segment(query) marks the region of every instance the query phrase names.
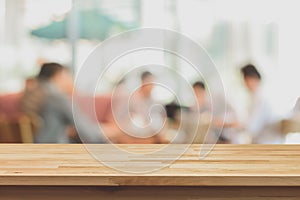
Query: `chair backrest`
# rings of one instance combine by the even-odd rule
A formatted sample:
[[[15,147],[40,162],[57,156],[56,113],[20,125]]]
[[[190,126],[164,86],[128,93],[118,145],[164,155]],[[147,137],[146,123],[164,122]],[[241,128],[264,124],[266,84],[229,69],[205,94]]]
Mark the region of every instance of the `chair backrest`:
[[[300,118],[299,120],[295,119],[285,119],[287,120],[282,120],[281,123],[281,132],[283,135],[287,135],[288,133],[299,132],[300,132]]]
[[[90,117],[93,116],[94,113],[92,112],[95,112],[97,119],[98,122],[104,123],[109,121],[111,116],[112,116],[111,112],[111,99],[110,95],[101,95],[93,97],[87,96],[76,96],[74,99],[76,102],[80,107],[82,111]],[[91,106],[89,106],[94,104],[95,106],[95,110],[90,110]]]
[[[18,124],[17,122],[13,122],[8,120],[3,115],[1,116],[0,117],[0,143],[21,143],[21,137]]]
[[[22,93],[14,93],[16,94],[1,95],[0,98],[0,143],[33,143],[34,123],[35,125],[33,118],[29,117],[25,115],[21,112],[20,103],[22,97]]]
[[[22,93],[16,93],[12,94],[0,95],[0,115],[4,116],[8,119],[12,121],[16,121],[19,117],[21,115],[20,102],[22,97]]]
[[[102,96],[96,96],[95,99],[95,109],[98,121],[101,122],[106,122],[110,121],[111,115],[112,117],[111,100],[111,96],[109,95],[104,95]]]
[[[182,123],[181,125],[186,133],[186,142],[189,143],[197,144],[210,143],[210,139],[209,137],[211,133],[210,132],[210,125],[211,121],[207,120],[207,116],[203,116],[203,114],[200,115],[199,114],[200,113],[185,113],[181,122]],[[198,114],[200,116],[194,116]]]

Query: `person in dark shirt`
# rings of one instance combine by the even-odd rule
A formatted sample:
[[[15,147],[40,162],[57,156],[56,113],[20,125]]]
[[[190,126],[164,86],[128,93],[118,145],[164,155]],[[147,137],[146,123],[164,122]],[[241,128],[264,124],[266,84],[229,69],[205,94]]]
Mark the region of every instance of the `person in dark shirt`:
[[[39,116],[40,124],[38,132],[35,136],[35,143],[70,143],[70,139],[66,131],[68,127],[75,126],[75,124],[72,107],[72,101],[70,95],[73,88],[71,75],[65,67],[57,63],[44,63],[37,77],[37,82],[36,86],[25,92],[22,101],[22,108],[25,113],[32,114]],[[101,143],[106,142],[102,133],[101,133],[97,123],[91,121],[85,114],[80,111],[79,107],[73,104],[73,109],[75,109],[77,114],[76,123],[76,127],[77,131],[81,137],[82,142],[87,143]]]

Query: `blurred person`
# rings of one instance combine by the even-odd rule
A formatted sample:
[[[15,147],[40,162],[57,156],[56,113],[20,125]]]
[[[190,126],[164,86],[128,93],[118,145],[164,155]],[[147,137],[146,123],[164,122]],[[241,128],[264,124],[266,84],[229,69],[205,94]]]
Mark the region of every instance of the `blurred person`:
[[[193,131],[197,130],[194,141],[196,143],[213,143],[217,139],[214,132],[210,127],[211,121],[213,116],[211,107],[210,103],[207,98],[207,93],[205,84],[201,81],[197,81],[192,85],[193,89],[193,93],[195,96],[196,100],[195,104],[191,107],[191,113],[186,117],[189,119],[183,119],[183,124],[187,124],[186,127],[187,143],[191,138],[191,134],[196,133]],[[188,120],[185,123],[184,120]]]
[[[38,132],[35,136],[35,143],[70,143],[70,139],[66,131],[71,126],[75,126],[75,123],[72,110],[72,102],[70,95],[71,95],[73,88],[73,84],[72,77],[68,70],[63,66],[57,63],[47,63],[43,64],[37,77],[37,82],[36,86],[31,88],[25,92],[22,101],[22,107],[25,113],[38,115],[40,119],[40,126]],[[77,110],[77,114],[80,113],[79,120],[76,120],[76,128],[81,134],[83,142],[94,143],[100,143],[104,142],[104,138],[99,129],[98,124],[91,122],[84,114]],[[78,109],[76,105],[73,105],[73,109]]]
[[[151,135],[152,133],[156,133],[155,137],[156,143],[160,143],[164,140],[161,132],[164,125],[165,119],[165,114],[163,110],[163,106],[157,102],[152,98],[152,93],[154,85],[155,77],[150,71],[146,71],[141,74],[140,80],[141,78],[141,85],[139,89],[134,93],[131,100],[130,109],[130,113],[135,124],[142,127],[147,127],[143,134],[147,135]]]
[[[224,108],[215,105],[213,109],[211,103],[206,96],[208,96],[204,82],[198,81],[193,84],[193,88],[194,94],[196,98],[196,105],[193,105],[191,109],[194,114],[196,113],[200,114],[200,124],[202,123],[211,124],[211,132],[206,136],[205,142],[212,143],[219,139],[219,143],[236,143],[235,139],[236,135],[236,128],[238,127],[239,123],[237,120],[236,114],[234,110],[231,105],[227,102],[225,102],[226,106],[226,114]],[[218,130],[222,133],[218,139],[216,134]],[[220,101],[224,101],[226,100],[220,97]],[[214,121],[212,123],[211,121],[214,117]],[[209,126],[207,125],[208,130]]]
[[[197,104],[196,106],[195,104],[193,109],[197,109],[194,107],[198,107],[200,113],[211,112],[211,109],[208,101],[207,100],[207,94],[205,85],[202,81],[198,81],[193,84],[193,91],[196,98]]]
[[[152,92],[154,85],[154,81],[155,77],[151,72],[146,71],[141,74],[141,85],[133,94],[125,96],[120,94],[125,94],[119,89],[124,89],[123,84],[118,86],[117,90],[122,97],[123,101],[118,100],[118,98],[112,99],[120,103],[113,108],[116,115],[116,120],[120,127],[123,131],[123,138],[120,138],[121,143],[164,143],[165,141],[163,134],[164,125],[166,118],[165,114],[163,110],[163,106],[157,102],[152,98]]]
[[[264,96],[262,90],[262,79],[261,75],[255,66],[251,64],[249,64],[241,68],[241,73],[242,73],[245,85],[249,92],[250,96],[250,104],[247,115],[247,119],[243,126],[245,130],[252,138],[252,143],[280,143],[281,139],[279,133],[275,129],[275,124],[272,118],[273,118],[271,109]]]

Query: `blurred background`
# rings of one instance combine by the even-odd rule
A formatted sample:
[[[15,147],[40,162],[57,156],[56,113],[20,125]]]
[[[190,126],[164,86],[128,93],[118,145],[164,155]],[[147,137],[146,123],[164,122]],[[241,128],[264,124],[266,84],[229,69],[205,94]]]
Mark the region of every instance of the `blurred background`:
[[[282,143],[296,143],[300,141],[295,133],[300,130],[291,128],[298,125],[290,125],[286,120],[292,118],[297,99],[300,95],[299,84],[300,61],[298,54],[300,43],[300,14],[297,8],[298,0],[155,0],[151,1],[147,0],[53,0],[49,1],[33,0],[0,0],[0,92],[2,96],[19,93],[24,90],[27,78],[35,76],[39,71],[42,64],[46,62],[57,62],[68,66],[74,77],[91,51],[100,43],[110,37],[128,30],[145,27],[151,27],[175,30],[185,35],[204,47],[214,62],[223,81],[227,100],[236,114],[238,119],[245,121],[251,99],[248,94],[239,69],[249,63],[255,65],[263,77],[262,82],[265,98],[272,111],[273,118],[280,122],[280,130],[285,134],[294,133],[289,137],[284,139]],[[99,95],[108,93],[116,83],[123,72],[133,67],[135,62],[130,58],[120,60],[122,68],[107,73],[105,77],[107,81],[99,90]],[[171,67],[181,72],[188,81],[195,82],[199,78],[190,67],[186,67],[180,62],[171,62]],[[154,88],[153,98],[163,104],[170,104],[173,100],[171,96],[158,88]],[[188,92],[185,87],[177,87],[181,96],[189,96]],[[152,71],[157,79],[163,79],[165,74]],[[191,103],[187,97],[182,106],[189,107]],[[213,80],[213,76],[204,79]],[[160,59],[170,59],[165,56]],[[1,107],[6,107],[4,102]],[[139,75],[140,71],[135,74]]]

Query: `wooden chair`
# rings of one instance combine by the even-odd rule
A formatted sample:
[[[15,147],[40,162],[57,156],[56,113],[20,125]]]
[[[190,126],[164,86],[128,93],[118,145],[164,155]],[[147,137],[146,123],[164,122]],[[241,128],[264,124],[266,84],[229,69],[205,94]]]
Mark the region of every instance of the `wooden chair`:
[[[20,101],[23,93],[17,93],[13,94],[6,94],[0,96],[0,143],[33,143],[33,135],[36,130],[38,126],[37,127],[38,122],[35,117],[25,115],[21,112],[20,105]]]
[[[19,116],[17,120],[11,120],[6,117],[2,115],[0,118],[0,143],[33,143],[34,139],[34,134],[36,130],[36,124],[35,120],[28,116],[24,115]]]
[[[289,133],[296,132],[300,132],[300,120],[292,119],[286,119],[281,121],[281,132],[283,135],[287,135]]]

